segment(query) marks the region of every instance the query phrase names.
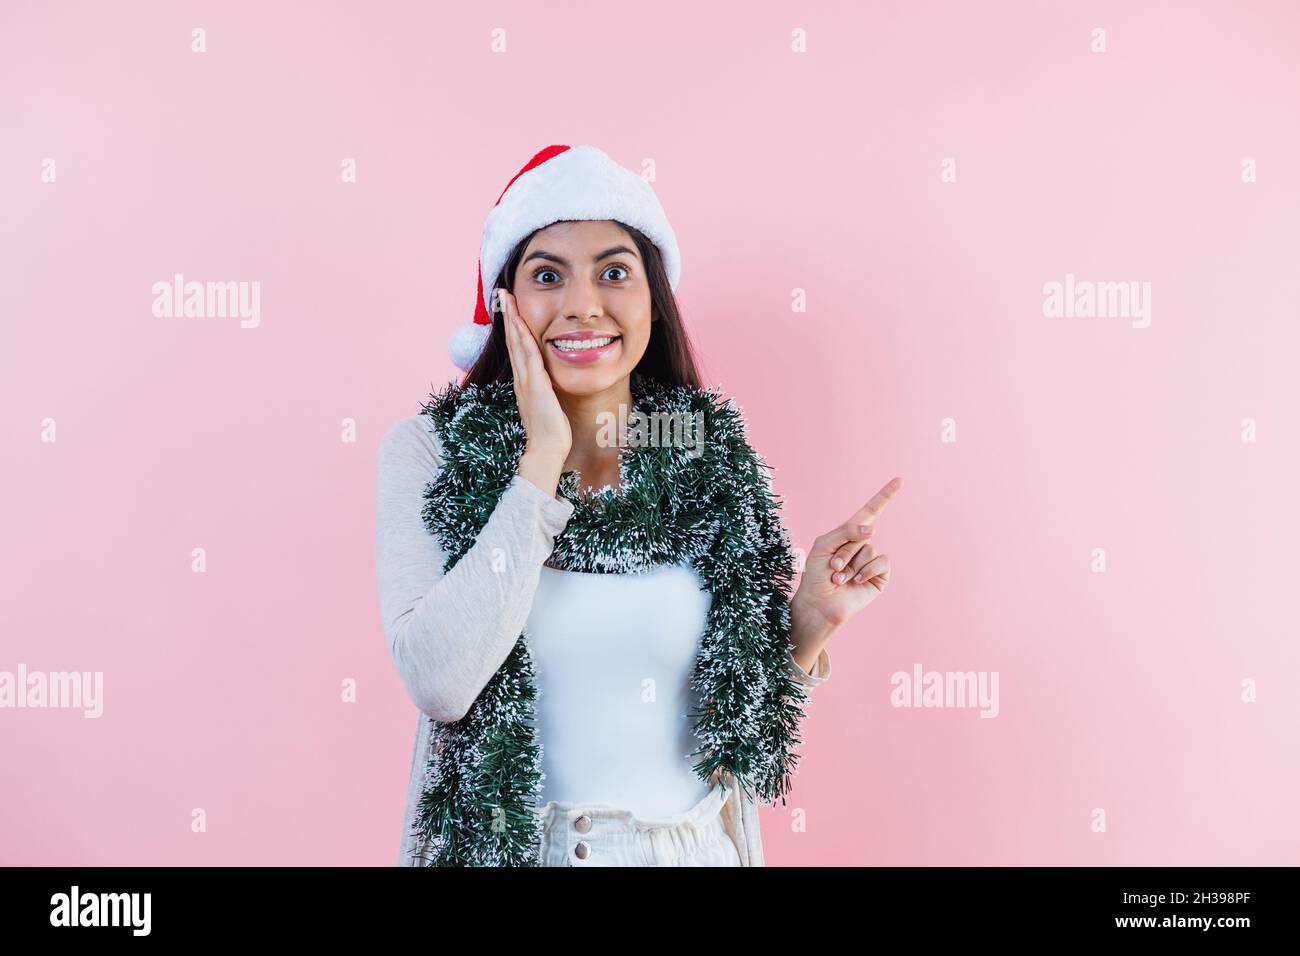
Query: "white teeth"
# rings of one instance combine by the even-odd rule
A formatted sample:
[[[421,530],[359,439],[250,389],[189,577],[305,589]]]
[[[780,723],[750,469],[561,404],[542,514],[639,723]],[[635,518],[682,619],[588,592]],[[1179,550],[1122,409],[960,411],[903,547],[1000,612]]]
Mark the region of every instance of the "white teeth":
[[[613,341],[612,337],[575,340],[553,340],[553,344],[560,350],[573,352],[602,347]]]

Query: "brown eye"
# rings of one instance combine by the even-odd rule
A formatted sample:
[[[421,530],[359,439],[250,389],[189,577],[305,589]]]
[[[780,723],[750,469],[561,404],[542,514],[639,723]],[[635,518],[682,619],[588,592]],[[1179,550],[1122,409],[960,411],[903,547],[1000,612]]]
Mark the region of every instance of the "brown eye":
[[[631,274],[624,266],[618,265],[612,265],[606,271],[606,276],[611,271],[620,271],[624,274],[622,278],[626,278]],[[618,278],[612,281],[620,281]]]
[[[533,275],[534,280],[540,281],[539,276],[549,273],[556,276],[558,279],[558,274],[554,269],[548,268],[543,268],[536,271]],[[554,284],[542,281],[541,284]]]

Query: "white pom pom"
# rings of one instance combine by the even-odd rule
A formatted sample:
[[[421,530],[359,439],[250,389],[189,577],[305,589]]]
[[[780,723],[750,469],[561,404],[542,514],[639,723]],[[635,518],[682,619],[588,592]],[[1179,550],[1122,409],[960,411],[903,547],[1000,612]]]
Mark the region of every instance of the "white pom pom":
[[[480,355],[491,333],[491,325],[469,322],[457,327],[450,338],[448,352],[454,364],[463,371],[468,371]]]

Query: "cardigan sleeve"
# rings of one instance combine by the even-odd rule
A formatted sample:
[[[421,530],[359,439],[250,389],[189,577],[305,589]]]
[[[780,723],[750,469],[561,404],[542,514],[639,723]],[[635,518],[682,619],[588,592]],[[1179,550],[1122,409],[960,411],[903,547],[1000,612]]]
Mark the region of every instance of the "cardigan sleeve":
[[[518,473],[513,477],[471,548],[447,574],[442,570],[447,556],[424,523],[425,489],[440,468],[440,448],[429,416],[418,414],[396,421],[381,438],[377,458],[375,557],[382,625],[390,654],[411,699],[424,714],[443,723],[461,719],[515,646],[531,609],[542,566],[575,508],[569,501],[553,497]]]
[[[812,689],[826,682],[831,677],[831,667],[828,652],[824,646],[814,666],[814,672],[811,674],[802,668],[793,657],[793,644],[787,651],[787,657],[788,667],[792,677],[807,689]]]

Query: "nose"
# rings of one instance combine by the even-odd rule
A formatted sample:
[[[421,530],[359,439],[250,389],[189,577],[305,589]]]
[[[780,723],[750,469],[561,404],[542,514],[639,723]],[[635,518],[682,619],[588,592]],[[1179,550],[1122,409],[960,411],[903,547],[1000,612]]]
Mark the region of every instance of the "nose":
[[[575,322],[582,322],[600,320],[604,315],[603,302],[599,285],[589,276],[576,278],[568,283],[562,303],[563,315],[565,319]]]

